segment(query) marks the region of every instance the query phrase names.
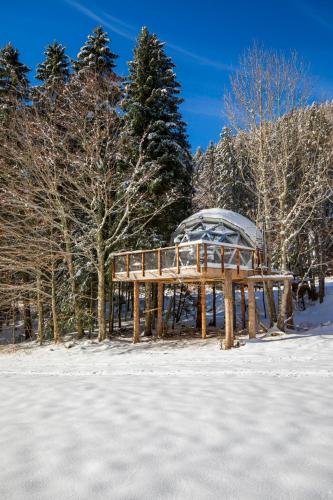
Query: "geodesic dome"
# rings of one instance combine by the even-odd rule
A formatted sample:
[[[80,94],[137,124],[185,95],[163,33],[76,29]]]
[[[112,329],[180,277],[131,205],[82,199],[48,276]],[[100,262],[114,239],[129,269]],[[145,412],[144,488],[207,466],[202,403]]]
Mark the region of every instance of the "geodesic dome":
[[[229,210],[217,208],[212,208],[199,211],[186,219],[180,224],[172,236],[173,244],[203,240],[204,241],[230,244],[256,248],[262,248],[263,244],[263,238],[261,232],[251,220],[235,212]]]

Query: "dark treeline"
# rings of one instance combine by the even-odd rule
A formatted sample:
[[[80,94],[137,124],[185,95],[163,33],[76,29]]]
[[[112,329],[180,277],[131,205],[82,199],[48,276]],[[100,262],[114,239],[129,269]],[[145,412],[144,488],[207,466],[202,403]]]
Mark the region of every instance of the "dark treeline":
[[[25,337],[30,338],[36,330],[40,343],[47,335],[59,341],[65,333],[75,331],[79,339],[97,329],[99,341],[113,334],[114,314],[118,310],[117,325],[121,327],[122,313],[130,319],[132,290],[127,286],[113,286],[110,255],[113,251],[166,245],[175,226],[195,209],[217,206],[237,211],[252,218],[265,233],[267,265],[297,272],[302,278],[319,279],[321,299],[324,294],[324,278],[332,258],[332,205],[330,188],[332,184],[332,104],[308,105],[307,80],[301,65],[293,54],[289,59],[254,47],[242,59],[239,70],[231,79],[231,92],[225,97],[231,128],[225,128],[217,145],[211,143],[205,152],[199,150],[192,159],[184,122],[179,109],[182,99],[172,60],[167,55],[162,42],[145,28],[140,32],[126,80],[117,75],[117,56],[111,49],[107,34],[98,26],[88,38],[75,60],[71,61],[62,45],[55,41],[46,48],[44,61],[35,69],[38,85],[31,87],[28,77],[29,69],[20,59],[18,51],[11,43],[0,50],[0,226],[0,323],[12,323],[14,332],[19,320],[23,320]],[[156,287],[150,287],[147,295],[149,308],[153,309],[156,298]],[[174,299],[174,317],[178,313]],[[171,301],[167,314],[171,314]]]

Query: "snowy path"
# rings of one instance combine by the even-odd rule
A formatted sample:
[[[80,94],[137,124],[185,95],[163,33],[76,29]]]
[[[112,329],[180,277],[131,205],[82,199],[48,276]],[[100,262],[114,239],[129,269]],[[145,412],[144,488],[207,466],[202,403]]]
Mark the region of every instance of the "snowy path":
[[[333,498],[333,324],[306,333],[252,342],[243,347],[227,352],[220,350],[216,340],[169,341],[133,346],[125,341],[99,345],[87,343],[68,350],[49,346],[0,355],[1,388],[0,439],[0,496],[1,500],[138,499],[228,499],[265,500],[274,499],[307,500]]]

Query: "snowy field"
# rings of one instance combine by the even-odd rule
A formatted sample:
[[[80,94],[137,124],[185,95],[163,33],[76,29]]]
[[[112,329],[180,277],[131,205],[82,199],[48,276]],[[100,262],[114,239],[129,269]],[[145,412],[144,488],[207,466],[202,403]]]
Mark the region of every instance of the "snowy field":
[[[333,287],[331,282],[326,302],[296,314],[299,331],[279,337],[262,337],[230,351],[221,351],[217,339],[187,339],[143,342],[134,346],[126,339],[98,344],[87,341],[69,349],[53,346],[17,348],[3,347],[0,353],[1,390],[0,437],[0,500],[10,500],[179,499],[312,500],[333,498]]]

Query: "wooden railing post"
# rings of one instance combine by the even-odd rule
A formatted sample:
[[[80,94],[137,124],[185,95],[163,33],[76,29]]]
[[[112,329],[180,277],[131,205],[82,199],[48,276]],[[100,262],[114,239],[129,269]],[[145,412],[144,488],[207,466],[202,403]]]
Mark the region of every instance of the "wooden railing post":
[[[126,257],[126,274],[127,278],[129,278],[130,266],[130,254],[127,254]]]
[[[145,254],[146,253],[142,252],[141,257],[141,267],[142,275],[144,278],[145,274]]]
[[[113,257],[112,273],[112,278],[115,278],[116,270],[116,257]]]
[[[204,271],[207,272],[207,243],[204,243]]]
[[[157,257],[158,269],[158,273],[160,277],[162,274],[162,270],[161,253],[161,249],[158,249],[157,252]]]
[[[196,263],[197,271],[199,274],[201,270],[200,261],[200,250],[201,246],[199,242],[196,246]]]
[[[225,267],[224,264],[224,256],[225,250],[224,246],[221,246],[221,270],[223,274],[224,272]]]
[[[180,273],[180,269],[179,254],[179,247],[178,244],[175,248],[176,256],[176,273],[178,274]]]
[[[236,261],[237,271],[237,275],[239,275],[240,269],[240,251],[238,247],[236,250]]]

